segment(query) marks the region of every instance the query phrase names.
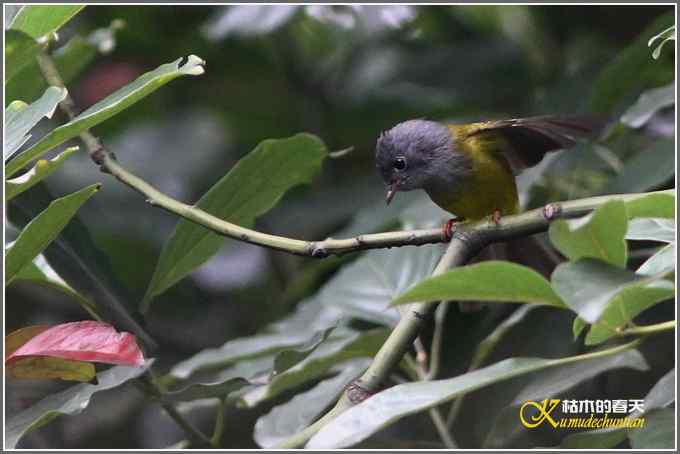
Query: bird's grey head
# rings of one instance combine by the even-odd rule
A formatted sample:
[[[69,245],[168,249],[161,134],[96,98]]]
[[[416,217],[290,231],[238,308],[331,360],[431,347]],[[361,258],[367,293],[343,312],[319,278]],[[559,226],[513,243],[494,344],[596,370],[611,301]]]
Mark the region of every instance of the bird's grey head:
[[[416,189],[427,189],[439,184],[446,184],[445,180],[451,177],[450,172],[452,168],[458,167],[454,161],[463,158],[460,153],[453,153],[453,142],[451,134],[446,126],[436,122],[421,120],[410,120],[399,124],[381,134],[377,141],[376,152],[376,165],[383,179],[388,186],[387,204],[397,191],[408,191]]]

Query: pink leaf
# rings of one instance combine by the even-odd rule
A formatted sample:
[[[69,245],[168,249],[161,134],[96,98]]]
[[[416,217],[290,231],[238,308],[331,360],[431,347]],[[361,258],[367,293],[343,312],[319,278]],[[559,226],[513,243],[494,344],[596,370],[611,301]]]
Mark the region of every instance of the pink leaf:
[[[5,365],[24,357],[39,356],[46,356],[86,361],[100,362],[112,364],[141,366],[144,362],[144,357],[136,341],[135,336],[127,332],[117,332],[111,325],[95,321],[80,321],[54,326],[44,331],[29,340],[6,358]]]

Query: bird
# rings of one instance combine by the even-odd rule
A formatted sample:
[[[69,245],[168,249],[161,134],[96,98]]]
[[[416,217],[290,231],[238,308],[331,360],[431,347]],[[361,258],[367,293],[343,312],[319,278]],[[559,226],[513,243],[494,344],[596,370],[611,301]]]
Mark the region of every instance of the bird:
[[[590,136],[602,127],[603,121],[589,116],[545,116],[484,121],[464,124],[450,124],[422,119],[414,119],[402,122],[380,134],[377,140],[375,160],[377,168],[387,186],[386,203],[389,204],[398,192],[423,189],[435,204],[456,217],[444,224],[444,235],[449,238],[455,222],[482,220],[490,216],[497,226],[502,216],[517,214],[520,210],[516,177],[522,170],[537,165],[546,153],[572,147],[580,140]]]

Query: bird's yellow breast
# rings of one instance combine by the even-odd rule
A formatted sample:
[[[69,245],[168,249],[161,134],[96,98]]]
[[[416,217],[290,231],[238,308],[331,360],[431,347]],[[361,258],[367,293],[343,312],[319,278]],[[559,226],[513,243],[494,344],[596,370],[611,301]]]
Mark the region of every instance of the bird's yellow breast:
[[[492,214],[498,209],[502,216],[519,212],[519,202],[515,178],[510,167],[501,150],[505,145],[500,137],[491,134],[464,136],[461,132],[459,126],[450,126],[456,146],[457,152],[465,153],[469,158],[471,163],[471,172],[469,177],[458,187],[446,192],[428,193],[433,201],[442,208],[457,216],[470,220],[478,220]]]

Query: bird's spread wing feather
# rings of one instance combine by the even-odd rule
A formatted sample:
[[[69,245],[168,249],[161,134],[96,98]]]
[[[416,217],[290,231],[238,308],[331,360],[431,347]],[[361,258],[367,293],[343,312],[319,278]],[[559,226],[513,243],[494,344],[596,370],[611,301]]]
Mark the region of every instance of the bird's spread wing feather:
[[[603,122],[594,118],[584,117],[572,117],[543,116],[537,117],[481,122],[455,127],[457,140],[465,142],[471,139],[490,139],[490,142],[497,145],[490,150],[504,153],[515,174],[540,162],[544,155],[548,152],[571,147],[579,140],[591,135],[602,127]]]

